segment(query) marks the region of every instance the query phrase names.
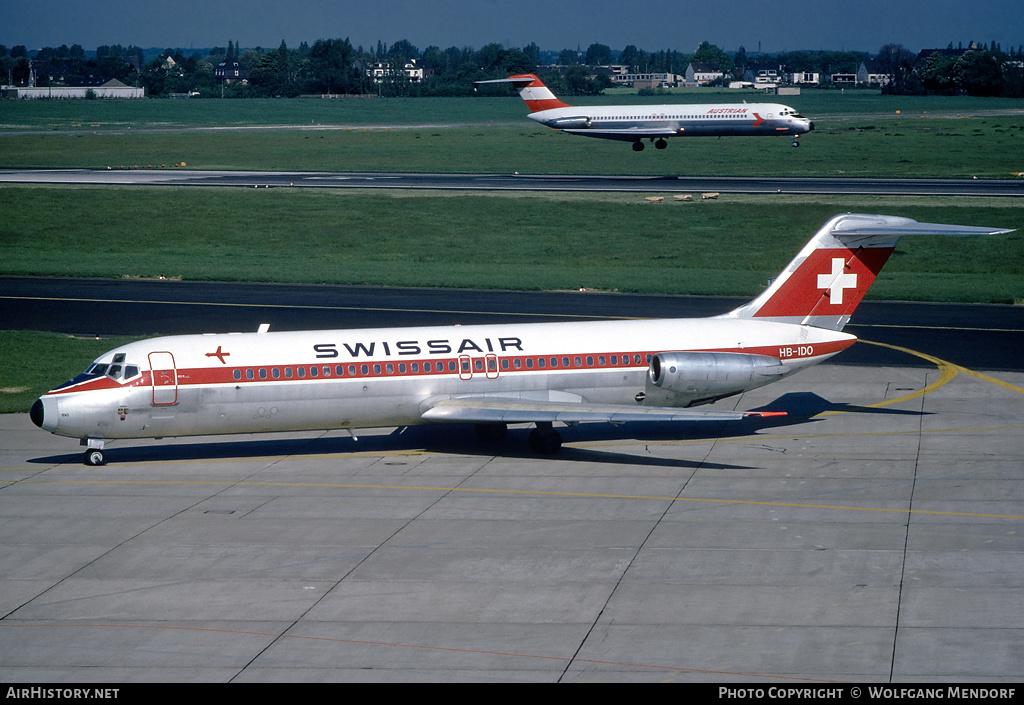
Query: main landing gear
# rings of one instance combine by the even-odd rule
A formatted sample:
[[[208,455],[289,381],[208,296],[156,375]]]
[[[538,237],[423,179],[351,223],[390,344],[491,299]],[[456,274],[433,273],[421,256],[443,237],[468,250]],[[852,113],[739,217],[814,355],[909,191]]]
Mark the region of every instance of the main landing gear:
[[[667,146],[667,141],[661,138],[652,141],[656,149],[665,149]],[[640,152],[644,150],[645,146],[641,140],[637,140],[632,143],[632,149],[636,152]]]
[[[560,434],[552,428],[552,422],[537,422],[536,428],[531,431],[528,438],[529,445],[533,451],[539,454],[548,455],[557,453],[561,447],[562,441]]]
[[[537,422],[536,427],[529,433],[528,442],[531,449],[536,453],[544,455],[556,454],[560,449],[562,442],[560,434],[554,430],[551,422]],[[500,442],[507,436],[507,425],[503,423],[482,423],[475,426],[477,438],[487,442]]]

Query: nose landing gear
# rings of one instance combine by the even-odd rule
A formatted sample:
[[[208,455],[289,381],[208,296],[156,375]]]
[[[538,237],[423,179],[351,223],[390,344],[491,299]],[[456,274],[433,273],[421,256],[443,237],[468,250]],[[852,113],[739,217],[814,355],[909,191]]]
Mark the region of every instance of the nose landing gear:
[[[89,447],[84,454],[83,460],[85,465],[90,466],[100,466],[105,465],[106,461],[103,450],[104,444],[103,440],[99,439],[82,440],[82,445],[86,445]]]

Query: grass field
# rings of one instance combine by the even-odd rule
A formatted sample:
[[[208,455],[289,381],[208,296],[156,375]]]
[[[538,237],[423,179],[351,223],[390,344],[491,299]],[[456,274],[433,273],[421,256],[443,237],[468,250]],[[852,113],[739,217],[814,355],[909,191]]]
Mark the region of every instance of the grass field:
[[[887,97],[871,91],[805,91],[803,95],[779,99],[816,118],[816,131],[803,137],[801,149],[791,149],[788,138],[675,138],[666,150],[649,149],[635,155],[625,143],[568,136],[532,123],[519,98],[353,99],[338,100],[48,101],[0,101],[0,167],[172,168],[181,162],[199,169],[455,172],[470,173],[559,173],[663,175],[781,175],[1011,178],[1024,170],[1024,115],[991,113],[1024,108],[1023,101],[969,98]],[[721,90],[659,97],[601,96],[580,103],[634,102],[641,103],[765,100],[761,95]],[[273,125],[298,127],[347,126],[343,129],[216,130]]]
[[[755,295],[830,216],[843,211],[885,212],[928,221],[1024,228],[1024,211],[1011,199],[850,198],[838,208],[833,197],[725,195],[713,201],[649,203],[639,194],[563,194],[277,189],[187,189],[168,187],[1,187],[0,272],[8,274],[110,277],[173,277],[194,280],[226,280],[519,289],[569,289],[581,287],[634,292]],[[943,301],[1012,301],[1024,298],[1024,236],[1018,233],[997,238],[907,240],[871,293],[875,297]]]
[[[32,331],[0,331],[0,413],[25,413],[40,395],[65,380],[70,379],[85,370],[89,362],[109,350],[131,340],[127,338],[85,339],[52,333]]]

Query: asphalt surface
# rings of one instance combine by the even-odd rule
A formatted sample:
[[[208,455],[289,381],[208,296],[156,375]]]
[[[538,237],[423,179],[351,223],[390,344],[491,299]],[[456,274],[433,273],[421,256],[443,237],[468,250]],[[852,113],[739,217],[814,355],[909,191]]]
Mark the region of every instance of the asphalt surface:
[[[114,170],[57,169],[49,170],[0,170],[0,183],[213,186],[255,188],[361,188],[384,189],[590,191],[686,194],[710,192],[761,194],[778,193],[795,194],[868,195],[999,196],[1024,197],[1024,180],[908,179],[715,177],[664,177],[491,174],[431,174],[383,173],[201,171],[166,169]]]
[[[356,441],[338,432],[123,442],[109,447],[107,467],[86,468],[74,440],[44,434],[23,413],[0,417],[0,679],[11,684],[120,684],[120,700],[138,693],[130,684],[162,682],[683,682],[797,688],[809,698],[850,698],[853,685],[927,684],[944,690],[951,685],[1018,688],[1024,673],[1020,585],[1024,576],[1023,375],[915,367],[821,365],[727,402],[739,408],[786,407],[794,413],[783,422],[696,429],[586,424],[560,430],[566,443],[557,457],[537,457],[526,451],[525,428],[512,428],[504,445],[482,445],[466,427],[437,426],[367,431]]]

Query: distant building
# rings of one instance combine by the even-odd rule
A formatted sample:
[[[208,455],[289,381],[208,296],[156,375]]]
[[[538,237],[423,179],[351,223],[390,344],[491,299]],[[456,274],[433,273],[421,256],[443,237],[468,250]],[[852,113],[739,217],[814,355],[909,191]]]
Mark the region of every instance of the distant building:
[[[113,78],[101,84],[70,87],[55,86],[47,87],[31,87],[21,88],[8,86],[2,88],[2,97],[8,99],[36,99],[41,98],[64,99],[82,99],[90,97],[109,99],[126,99],[145,98],[144,88],[136,88],[128,86]]]
[[[725,74],[717,64],[696,63],[692,63],[688,65],[685,73],[687,82],[702,84],[706,84],[722,78]]]
[[[671,73],[626,73],[614,77],[616,85],[626,86],[641,89],[646,88],[650,89],[676,87],[685,81],[685,77]]]
[[[876,59],[870,59],[861,63],[857,73],[857,83],[878,86],[885,86],[892,82],[893,76],[885,71],[881,62]]]
[[[215,79],[220,82],[227,84],[239,82],[245,85],[248,83],[249,75],[249,70],[243,65],[233,58],[227,58],[216,66],[214,72]]]
[[[820,74],[815,72],[793,72],[789,78],[789,82],[796,85],[805,84],[811,84],[815,85],[820,83]]]
[[[426,76],[426,70],[415,60],[411,60],[400,69],[388,62],[379,62],[366,69],[366,74],[376,85],[388,81],[404,80],[410,83],[421,83]]]

